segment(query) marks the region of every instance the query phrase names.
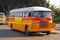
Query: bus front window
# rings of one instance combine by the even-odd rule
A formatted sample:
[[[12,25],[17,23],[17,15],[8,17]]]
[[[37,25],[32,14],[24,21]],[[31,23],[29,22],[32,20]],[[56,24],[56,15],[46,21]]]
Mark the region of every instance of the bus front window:
[[[39,12],[31,12],[31,17],[34,17],[39,18],[40,17]]]
[[[49,18],[53,16],[51,15],[52,13],[48,11],[33,11],[35,12],[31,12],[31,17],[40,18],[40,17]]]

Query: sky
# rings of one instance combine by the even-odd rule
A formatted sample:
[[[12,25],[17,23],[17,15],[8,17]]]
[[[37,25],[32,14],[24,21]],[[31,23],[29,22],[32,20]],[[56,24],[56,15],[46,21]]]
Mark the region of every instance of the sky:
[[[50,4],[57,6],[55,7],[60,7],[60,0],[50,0]]]

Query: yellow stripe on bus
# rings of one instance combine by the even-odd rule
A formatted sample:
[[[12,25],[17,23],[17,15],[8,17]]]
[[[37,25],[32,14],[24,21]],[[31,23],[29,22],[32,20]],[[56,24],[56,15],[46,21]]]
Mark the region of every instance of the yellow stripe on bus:
[[[15,23],[17,24],[21,24],[22,22],[22,18],[15,18]]]

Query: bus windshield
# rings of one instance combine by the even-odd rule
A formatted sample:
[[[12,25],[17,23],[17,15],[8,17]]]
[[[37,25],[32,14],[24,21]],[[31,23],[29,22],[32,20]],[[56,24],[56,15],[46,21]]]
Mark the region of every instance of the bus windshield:
[[[35,11],[33,12],[29,12],[31,13],[31,17],[41,18],[39,17],[49,18],[53,16],[50,14],[53,14],[49,11]]]

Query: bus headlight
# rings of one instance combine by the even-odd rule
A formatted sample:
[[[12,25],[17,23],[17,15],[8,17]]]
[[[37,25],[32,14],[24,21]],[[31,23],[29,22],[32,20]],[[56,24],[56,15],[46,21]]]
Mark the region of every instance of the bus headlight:
[[[32,24],[32,26],[37,26],[34,24]]]
[[[38,26],[38,24],[32,24],[32,26]]]
[[[57,24],[53,23],[50,23],[50,26],[55,26]]]
[[[37,27],[39,24],[36,24]]]
[[[50,23],[50,27],[51,26],[54,24]]]

